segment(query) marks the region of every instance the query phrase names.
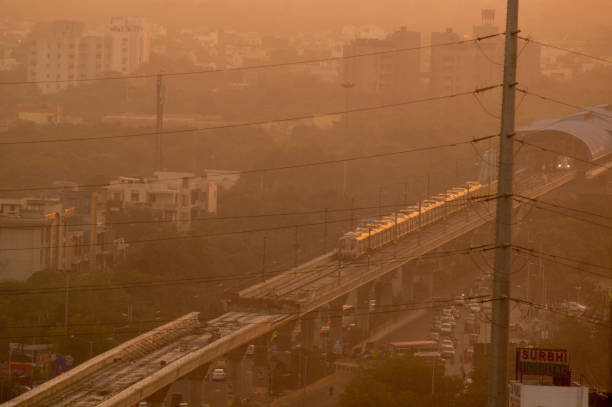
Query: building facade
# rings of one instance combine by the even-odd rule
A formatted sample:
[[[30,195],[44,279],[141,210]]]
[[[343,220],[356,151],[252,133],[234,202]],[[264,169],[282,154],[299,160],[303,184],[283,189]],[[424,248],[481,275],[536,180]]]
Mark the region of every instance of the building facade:
[[[343,53],[345,57],[343,68],[343,83],[351,84],[360,92],[377,94],[386,99],[400,100],[410,93],[411,88],[418,84],[420,71],[420,52],[410,48],[418,48],[421,44],[421,36],[419,32],[408,31],[404,26],[402,28],[383,39],[367,38],[359,38],[345,45]],[[375,55],[352,58],[350,56],[362,55],[371,53]],[[401,49],[406,50],[401,52],[394,52]]]
[[[149,60],[149,43],[146,28],[146,22],[143,18],[131,17],[112,18],[108,29],[94,32],[86,32],[84,23],[75,21],[57,21],[42,23],[35,26],[26,40],[27,51],[26,72],[28,81],[57,81],[53,83],[40,83],[39,88],[42,93],[51,93],[60,91],[83,82],[75,81],[99,77],[110,72],[125,74],[133,72]]]
[[[112,214],[133,208],[138,208],[148,210],[154,219],[169,221],[175,225],[177,230],[185,232],[190,229],[192,220],[207,214],[216,214],[217,208],[217,183],[208,181],[206,177],[198,176],[192,173],[178,172],[155,172],[152,177],[120,177],[109,184],[106,188],[108,209]]]

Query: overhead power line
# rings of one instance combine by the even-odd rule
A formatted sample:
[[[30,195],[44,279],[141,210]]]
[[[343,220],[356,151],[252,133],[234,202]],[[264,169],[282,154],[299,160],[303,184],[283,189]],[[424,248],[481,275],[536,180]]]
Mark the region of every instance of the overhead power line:
[[[608,220],[612,220],[612,217],[592,212],[579,209],[557,204],[537,198],[532,198],[518,194],[514,194],[515,197],[522,200],[526,200],[531,201],[537,204],[541,204],[550,206],[561,209],[572,211],[586,215],[597,217]]]
[[[133,220],[125,221],[105,222],[103,226],[122,225],[159,224],[166,224],[208,222],[227,220],[233,220],[256,219],[289,216],[303,216],[339,212],[345,212],[370,210],[382,208],[383,209],[396,208],[404,206],[404,202],[399,203],[359,207],[331,208],[302,211],[248,214],[230,216],[210,217],[201,217],[190,219],[163,220],[159,219],[153,220]],[[37,223],[39,224],[17,225],[0,225],[0,229],[32,229],[49,226],[49,223]],[[98,226],[98,223],[71,223],[66,226],[73,227],[79,227]],[[471,202],[489,200],[489,196],[478,196],[469,198]]]
[[[530,200],[521,199],[515,196],[514,199],[515,201],[529,205],[537,209],[548,211],[569,218],[579,221],[597,226],[603,228],[607,229],[612,230],[612,226],[573,215],[557,210],[547,207],[541,205]]]
[[[602,57],[596,56],[579,51],[574,50],[560,46],[539,41],[528,37],[519,36],[516,37],[528,43],[532,43],[537,44],[544,47],[551,48],[563,51],[595,60],[606,63],[612,63],[612,60],[607,59]]]
[[[247,234],[274,231],[316,226],[327,225],[335,223],[342,223],[354,220],[353,217],[338,219],[279,226],[231,231],[216,232],[200,234],[193,234],[152,238],[146,239],[134,239],[125,241],[124,244],[142,244],[158,242],[211,238]],[[33,250],[62,248],[67,249],[81,246],[70,244],[64,245],[54,245],[8,248],[0,248],[0,252],[15,252]],[[113,243],[98,243],[83,245],[88,247],[109,246]]]
[[[360,306],[354,307],[355,312],[354,316],[371,315],[380,315],[426,309],[438,309],[447,307],[453,304],[454,298],[444,298],[427,301],[413,302],[402,303],[376,307],[373,311],[369,311],[369,306]],[[100,332],[84,332],[74,331],[67,335],[66,333],[59,334],[7,336],[0,337],[0,339],[7,339],[28,338],[33,337],[40,338],[63,337],[71,335],[100,337]],[[472,303],[483,304],[494,300],[487,295],[474,296],[466,297],[466,300]],[[297,311],[280,311],[272,314],[286,317],[302,315]],[[150,329],[159,332],[171,332],[184,331],[184,328],[158,328]],[[116,334],[121,335],[132,333],[142,333],[143,330],[133,329],[117,331]],[[320,316],[307,314],[301,316],[301,320],[318,320]],[[258,322],[245,322],[246,325],[256,324]],[[133,321],[132,324],[136,324],[140,321]],[[39,326],[31,326],[32,330]],[[121,324],[125,325],[128,321],[125,321]],[[166,321],[168,322],[174,321],[175,319]],[[103,336],[108,337],[108,333]],[[156,321],[160,323],[165,321]],[[93,327],[97,324],[91,324]]]
[[[496,134],[495,134],[453,142],[394,151],[349,157],[338,159],[325,160],[306,163],[272,167],[257,168],[224,172],[224,175],[239,175],[257,173],[262,173],[301,168],[313,167],[347,162],[381,158],[418,152],[428,151],[445,148],[455,147],[461,145],[481,142],[499,136]],[[32,187],[12,188],[6,188],[0,189],[0,193],[5,192],[19,192],[43,190],[65,189],[65,186],[30,186]],[[81,188],[97,188],[106,187],[113,184],[105,183],[98,184],[80,184],[75,186]],[[174,178],[167,178],[156,180],[147,180],[147,183],[152,183],[183,180],[186,177],[178,177]]]
[[[419,50],[429,48],[436,48],[463,44],[473,42],[477,43],[484,40],[503,35],[505,33],[497,33],[472,39],[450,42],[412,47],[399,48],[349,55],[338,56],[274,63],[255,65],[250,65],[239,67],[230,67],[201,70],[147,74],[139,74],[90,78],[65,79],[32,81],[10,81],[0,82],[0,85],[23,85],[42,84],[65,83],[90,82],[115,80],[156,78],[159,74],[169,77],[198,75],[251,70],[257,70],[290,66],[329,62],[360,58],[365,57],[399,53]]]
[[[532,96],[546,101],[551,102],[582,111],[586,111],[595,115],[605,118],[612,119],[612,115],[608,115],[608,114],[592,110],[587,107],[577,105],[561,100],[529,91],[525,89],[520,88],[516,88],[517,91],[529,96]]]
[[[578,157],[574,155],[571,155],[566,152],[545,147],[532,143],[528,142],[524,139],[514,138],[513,141],[520,144],[529,146],[533,147],[542,151],[554,153],[558,155],[564,156],[572,159],[578,162],[581,162],[591,166],[597,167],[601,167],[607,169],[609,168],[606,165],[596,162],[588,160]]]
[[[161,132],[154,131],[138,133],[86,137],[60,138],[33,140],[3,141],[0,145],[22,145],[75,142],[109,140],[156,136],[160,134],[164,135],[173,134],[185,134],[215,130],[248,127],[269,124],[293,121],[305,120],[323,117],[344,115],[348,113],[354,113],[372,111],[404,106],[452,98],[481,93],[500,87],[502,85],[494,85],[475,89],[471,91],[456,93],[392,103],[361,107],[328,112],[301,115],[282,118],[262,120],[205,127],[171,130],[165,130]]]
[[[517,251],[522,252],[536,256],[542,256],[554,259],[559,259],[568,261],[585,266],[596,268],[608,271],[612,271],[612,267],[599,264],[592,263],[577,259],[545,252],[517,245],[512,245],[512,249]],[[612,278],[610,275],[609,278]]]
[[[174,285],[205,284],[229,281],[241,281],[261,278],[261,270],[254,272],[214,277],[192,277],[168,279],[162,279],[147,281],[124,282],[120,283],[103,285],[78,285],[69,287],[71,292],[89,292],[139,288],[163,287]],[[370,261],[370,266],[400,263],[415,259],[428,259],[441,258],[478,252],[491,251],[494,247],[491,243],[467,248],[432,253],[420,256],[414,256],[384,257],[379,260]],[[63,294],[66,290],[65,286],[50,286],[43,287],[16,289],[1,289],[0,294],[8,296],[18,295]],[[304,267],[294,272],[286,269],[270,270],[270,275],[276,275],[285,272],[289,272],[293,275],[302,275],[327,270],[336,273],[341,263],[335,262],[327,264]],[[343,263],[341,268],[344,268],[357,263]]]

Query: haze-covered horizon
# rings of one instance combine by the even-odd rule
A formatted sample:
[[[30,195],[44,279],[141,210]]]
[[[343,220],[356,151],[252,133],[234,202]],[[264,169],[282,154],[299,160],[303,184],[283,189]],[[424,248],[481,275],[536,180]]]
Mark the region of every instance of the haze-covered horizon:
[[[505,25],[505,0],[471,0],[460,2],[445,0],[434,0],[426,2],[415,0],[385,0],[372,4],[364,0],[198,0],[81,0],[59,0],[52,3],[42,0],[4,0],[0,7],[6,20],[26,19],[36,21],[59,19],[81,20],[93,24],[105,23],[111,16],[124,15],[144,16],[152,22],[174,28],[203,26],[212,29],[231,29],[243,31],[259,31],[266,34],[282,34],[325,29],[338,29],[346,25],[374,24],[389,29],[401,26],[418,31],[441,31],[449,27],[460,33],[470,33],[473,25],[480,23],[480,13],[482,9],[496,9],[495,24],[501,28]],[[599,39],[612,35],[612,2],[605,0],[593,0],[577,14],[574,1],[537,0],[520,6],[519,24],[523,33],[540,38],[556,37],[560,40],[574,39]]]

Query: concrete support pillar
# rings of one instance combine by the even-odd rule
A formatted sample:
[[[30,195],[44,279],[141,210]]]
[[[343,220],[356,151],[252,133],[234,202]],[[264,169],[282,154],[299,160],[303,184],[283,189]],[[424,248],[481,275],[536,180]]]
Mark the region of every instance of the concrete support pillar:
[[[163,388],[152,394],[145,399],[145,400],[148,404],[151,407],[162,407],[170,386],[167,386]]]
[[[342,341],[342,324],[343,306],[345,303],[347,295],[342,296],[337,298],[329,303],[329,318],[330,322],[329,335],[329,342],[333,351],[333,344],[337,341]]]
[[[393,298],[392,283],[389,278],[383,277],[377,281],[375,286],[376,302],[376,318],[374,319],[377,327],[389,320],[389,317],[393,315]]]
[[[205,364],[188,374],[185,378],[187,385],[187,389],[186,400],[189,406],[201,406],[203,401],[203,392],[204,380],[206,376],[209,366],[209,364]]]
[[[319,314],[318,310],[315,310],[306,314],[300,319],[301,339],[301,345],[304,349],[313,350],[315,343],[315,335],[319,334],[317,327],[319,320]]]
[[[362,340],[366,340],[370,335],[370,305],[371,293],[373,285],[371,282],[361,286],[356,289],[357,295],[356,317],[357,323],[361,330],[362,334]]]
[[[403,302],[409,304],[415,301],[414,296],[414,274],[409,264],[405,264],[402,268],[402,294]]]
[[[235,399],[239,399],[243,394],[244,385],[243,362],[244,356],[246,352],[247,345],[243,345],[234,349],[226,355],[228,362],[229,377],[231,385],[233,389],[234,397]]]

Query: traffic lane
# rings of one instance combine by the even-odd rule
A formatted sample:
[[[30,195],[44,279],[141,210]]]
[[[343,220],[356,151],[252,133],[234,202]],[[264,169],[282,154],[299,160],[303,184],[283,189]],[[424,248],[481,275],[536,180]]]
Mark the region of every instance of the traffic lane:
[[[289,401],[281,401],[275,406],[280,407],[302,407],[306,406],[327,407],[336,407],[338,402],[339,396],[350,382],[354,376],[353,372],[342,371],[338,370],[330,381],[323,380],[321,384],[312,385],[307,389],[296,390],[297,396]]]
[[[425,340],[430,333],[433,319],[433,312],[429,311],[424,314],[414,319],[409,323],[392,332],[375,342],[375,346],[379,347],[389,342],[402,341],[410,341]],[[406,313],[402,315],[402,318],[409,317],[412,311],[406,311]]]
[[[228,389],[227,383],[227,379],[223,381],[212,381],[210,377],[204,382],[203,395],[202,399],[204,403],[208,404],[212,407],[222,407],[226,406],[227,397]]]

